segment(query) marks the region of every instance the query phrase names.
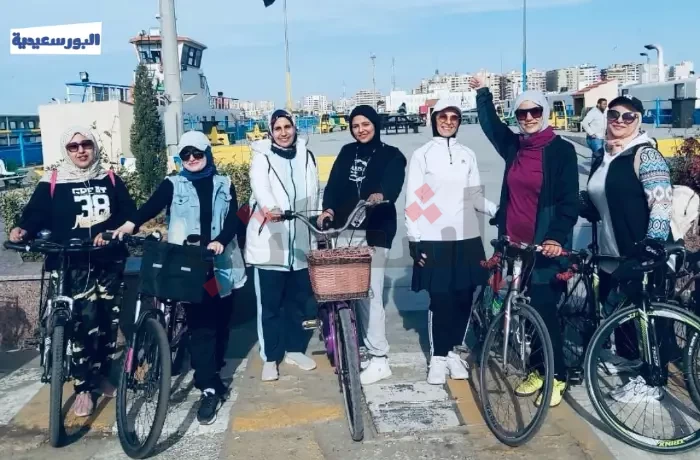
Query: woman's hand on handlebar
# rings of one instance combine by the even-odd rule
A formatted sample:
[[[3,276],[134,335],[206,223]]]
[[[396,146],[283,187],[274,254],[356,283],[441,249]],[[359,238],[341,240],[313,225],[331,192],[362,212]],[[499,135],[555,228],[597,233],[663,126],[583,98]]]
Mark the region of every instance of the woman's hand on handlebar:
[[[216,255],[220,255],[224,251],[224,247],[220,242],[216,241],[212,241],[207,245],[207,249],[211,251]]]
[[[9,236],[9,240],[14,243],[17,243],[22,241],[27,234],[27,231],[19,227],[14,227],[10,232]]]
[[[547,256],[545,257],[552,258],[559,257],[562,253],[562,249],[561,245],[557,241],[551,240],[547,240],[542,243],[542,255]]]
[[[334,211],[330,209],[326,209],[317,219],[317,227],[320,229],[324,229],[324,221],[328,220],[328,221],[332,222],[334,217]]]
[[[384,200],[384,195],[381,193],[373,193],[368,197],[367,202],[372,203],[382,201]]]
[[[135,229],[135,223],[128,221],[122,225],[118,228],[112,232],[112,239],[117,239],[121,241],[123,237],[123,235],[127,234],[132,235]]]
[[[103,233],[98,233],[96,237],[94,238],[93,242],[94,246],[104,246],[109,245],[110,241],[103,239]]]
[[[265,219],[271,222],[280,222],[282,219],[283,212],[278,208],[274,208],[271,210],[265,211],[264,215]]]

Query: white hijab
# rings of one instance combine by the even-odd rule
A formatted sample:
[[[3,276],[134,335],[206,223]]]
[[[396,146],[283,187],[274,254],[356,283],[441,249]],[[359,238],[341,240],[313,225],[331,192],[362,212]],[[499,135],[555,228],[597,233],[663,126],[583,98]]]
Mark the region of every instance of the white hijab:
[[[95,138],[89,129],[77,126],[70,129],[64,132],[61,138],[61,143],[59,147],[63,157],[57,168],[57,174],[56,183],[76,183],[85,182],[89,180],[96,180],[104,178],[107,174],[101,165],[99,147]],[[68,152],[66,146],[76,134],[80,134],[87,139],[92,141],[95,147],[93,153],[94,157],[92,162],[87,168],[83,169],[75,165]],[[49,170],[44,175],[41,180],[43,182],[50,182],[53,171]]]
[[[543,108],[543,112],[540,130],[540,132],[544,131],[549,125],[550,112],[551,110],[548,102],[545,96],[542,92],[533,90],[527,90],[519,95],[516,99],[514,106],[516,111],[524,101],[530,101]],[[518,128],[522,134],[526,134],[522,130],[518,122]]]

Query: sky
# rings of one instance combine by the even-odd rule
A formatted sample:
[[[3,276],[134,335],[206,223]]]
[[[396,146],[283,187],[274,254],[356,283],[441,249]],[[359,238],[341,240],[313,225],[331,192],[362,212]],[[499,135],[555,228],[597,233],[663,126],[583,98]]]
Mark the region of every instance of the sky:
[[[376,54],[376,88],[386,94],[391,88],[391,64],[394,57],[397,89],[410,90],[439,69],[440,73],[519,70],[522,65],[522,0],[288,0],[288,16],[293,100],[312,94],[324,94],[333,99],[354,94],[358,89],[372,89],[371,53]],[[0,27],[4,32],[0,37],[0,114],[37,114],[39,105],[65,97],[65,82],[76,81],[80,71],[88,71],[92,81],[131,85],[137,54],[128,40],[143,30],[158,26],[156,0],[107,0],[88,2],[77,0],[24,0],[20,2],[3,2]],[[612,63],[641,62],[645,43],[662,44],[667,65],[690,59],[700,68],[697,21],[700,16],[700,0],[528,0],[527,29],[527,67],[545,70],[587,63],[605,67]],[[201,64],[212,92],[223,91],[226,96],[249,100],[272,100],[283,107],[285,99],[285,66],[282,0],[265,9],[262,0],[176,0],[177,32],[207,45]],[[10,29],[76,23],[103,22],[101,56],[37,56],[9,55]]]

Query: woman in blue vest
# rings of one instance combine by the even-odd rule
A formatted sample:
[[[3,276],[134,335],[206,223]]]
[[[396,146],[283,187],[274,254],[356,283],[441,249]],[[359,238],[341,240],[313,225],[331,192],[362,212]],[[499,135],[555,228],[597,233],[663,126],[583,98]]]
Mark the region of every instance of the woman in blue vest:
[[[279,378],[278,364],[282,361],[308,371],[315,369],[315,361],[304,354],[309,337],[302,328],[302,322],[315,306],[307,266],[306,255],[310,249],[315,248],[315,238],[303,222],[296,220],[279,220],[280,213],[287,210],[313,213],[317,211],[319,187],[315,160],[311,152],[307,150],[303,139],[298,139],[292,116],[284,110],[277,110],[272,114],[269,124],[270,138],[252,143],[253,156],[251,161],[250,178],[252,192],[251,203],[253,214],[247,226],[245,253],[246,263],[255,267],[255,285],[258,313],[258,335],[260,346],[260,355],[263,362],[262,381],[273,381]]]
[[[186,318],[190,335],[190,350],[195,386],[203,393],[197,416],[200,423],[205,425],[213,423],[227,393],[227,388],[221,380],[219,373],[224,364],[224,355],[228,342],[229,322],[232,306],[229,296],[233,290],[242,287],[246,280],[242,256],[235,237],[238,223],[236,190],[229,177],[218,174],[213,159],[210,142],[206,135],[197,131],[190,131],[183,135],[178,146],[179,156],[182,161],[182,169],[179,175],[167,177],[150,198],[136,213],[133,219],[117,229],[116,236],[125,233],[131,234],[136,228],[160,214],[165,208],[169,208],[168,243],[183,244],[189,235],[200,235],[200,245],[215,252],[214,271],[218,292],[214,296],[206,292],[202,304],[186,304]]]

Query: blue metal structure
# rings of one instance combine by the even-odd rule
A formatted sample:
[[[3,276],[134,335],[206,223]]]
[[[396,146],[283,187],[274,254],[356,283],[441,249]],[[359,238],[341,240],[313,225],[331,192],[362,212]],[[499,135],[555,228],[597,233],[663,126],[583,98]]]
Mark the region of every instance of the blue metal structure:
[[[41,133],[39,127],[39,117],[35,115],[6,115],[0,117],[0,158],[7,164],[13,164],[21,167],[25,167],[29,165],[41,165],[43,162],[43,156],[41,138]]]

